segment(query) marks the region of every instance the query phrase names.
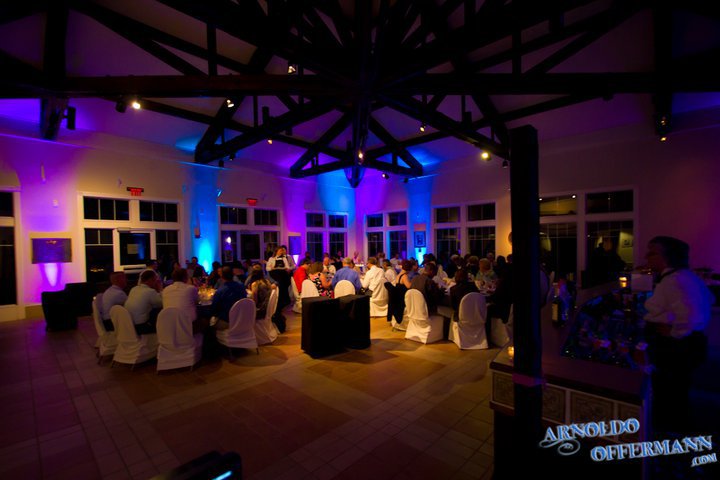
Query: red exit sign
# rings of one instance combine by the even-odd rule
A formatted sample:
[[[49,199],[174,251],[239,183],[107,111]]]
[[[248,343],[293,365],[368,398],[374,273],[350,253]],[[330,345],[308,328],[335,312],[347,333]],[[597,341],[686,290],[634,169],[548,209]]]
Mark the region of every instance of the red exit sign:
[[[131,194],[131,196],[141,196],[144,191],[144,188],[140,187],[127,187],[127,192],[128,190]]]

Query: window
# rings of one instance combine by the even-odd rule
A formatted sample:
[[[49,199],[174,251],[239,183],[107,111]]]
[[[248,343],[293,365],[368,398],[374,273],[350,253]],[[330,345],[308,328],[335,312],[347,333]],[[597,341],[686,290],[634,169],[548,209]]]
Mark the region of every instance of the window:
[[[237,231],[227,231],[223,230],[221,233],[221,241],[222,263],[229,263],[234,261],[238,258],[237,255],[238,244],[237,241]]]
[[[401,258],[407,258],[407,232],[404,230],[399,230],[395,231],[390,231],[388,235],[389,239],[389,248],[390,256],[387,258],[392,258],[396,253],[400,254]]]
[[[586,213],[628,212],[633,211],[633,190],[625,190],[625,191],[590,193],[586,194]]]
[[[454,223],[459,222],[460,216],[460,207],[446,207],[442,208],[435,208],[435,217],[436,223]]]
[[[376,256],[378,252],[384,252],[383,241],[383,232],[367,232],[368,246],[368,257]]]
[[[227,207],[220,207],[220,218],[221,224],[238,225],[247,225],[247,210],[243,208]]]
[[[267,259],[274,255],[279,245],[279,232],[269,231],[271,232],[263,232],[263,237],[265,248],[266,255]]]
[[[102,198],[88,197],[83,197],[84,215],[84,219],[89,220],[129,220],[129,201],[125,200],[119,200]]]
[[[173,203],[152,202],[144,201],[139,201],[140,221],[155,222],[178,222],[177,208],[177,204]]]
[[[487,227],[472,227],[468,228],[469,253],[470,253],[479,257],[486,257],[488,252],[495,252],[495,226],[489,226]],[[456,253],[453,251],[449,251],[450,254]]]
[[[407,212],[401,211],[403,212],[392,212],[388,214],[388,226],[402,226],[407,225]]]
[[[565,196],[547,197],[541,197],[539,200],[539,208],[540,216],[548,216],[571,215],[577,214],[577,202],[576,195],[563,195]]]
[[[470,221],[495,220],[495,203],[488,203],[487,204],[467,205],[467,220]]]
[[[555,279],[564,276],[569,280],[574,281],[577,271],[577,223],[540,224],[540,253],[541,261],[545,266],[547,272],[556,272]]]
[[[0,274],[3,281],[3,286],[0,290],[0,305],[9,305],[17,303],[16,269],[15,258],[14,231],[14,226],[4,226],[0,228]],[[12,196],[10,199],[10,215],[6,215],[6,211],[0,212],[0,216],[12,216]]]
[[[136,232],[119,232],[120,248],[120,263],[122,266],[137,265],[143,265],[151,258],[150,243],[150,233]]]
[[[459,250],[459,237],[457,228],[451,228],[449,229],[436,229],[436,256],[445,255],[446,258],[455,253]]]
[[[110,273],[114,270],[113,235],[113,229],[85,228],[85,235],[86,278],[89,283],[93,283],[108,282]]]
[[[306,226],[314,228],[324,228],[324,214],[320,213],[306,213]]]
[[[329,232],[329,252],[332,256],[340,252],[345,253],[346,249],[346,232]]]
[[[0,192],[0,217],[14,217],[13,202],[13,192]]]
[[[383,215],[381,214],[374,214],[372,215],[368,215],[367,218],[367,226],[368,228],[379,227],[383,227]]]
[[[586,273],[583,277],[583,287],[588,287],[610,281],[619,271],[632,266],[634,237],[633,226],[633,221],[615,221],[587,222],[587,256]]]
[[[347,222],[347,215],[328,215],[329,223],[329,228],[346,228]]]
[[[255,209],[254,214],[255,225],[278,225],[277,211],[273,210]]]
[[[310,251],[311,257],[314,261],[322,261],[323,255],[323,236],[322,232],[307,232],[307,251]]]
[[[178,239],[179,235],[177,230],[156,230],[156,253],[159,264],[165,264],[171,258],[175,260],[179,260],[179,244]]]

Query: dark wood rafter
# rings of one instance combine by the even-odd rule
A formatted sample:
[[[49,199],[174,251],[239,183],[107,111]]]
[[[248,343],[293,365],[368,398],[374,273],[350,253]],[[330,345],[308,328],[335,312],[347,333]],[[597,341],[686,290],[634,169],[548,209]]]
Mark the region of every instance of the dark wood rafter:
[[[306,165],[316,159],[318,154],[326,147],[351,124],[352,116],[350,113],[346,113],[337,120],[330,128],[325,131],[321,137],[312,144],[300,158],[291,166],[290,171],[291,177],[299,177]],[[347,160],[349,156],[348,152],[344,152],[344,154],[339,156],[333,155],[333,157],[343,160]],[[318,168],[317,162],[310,168]]]
[[[66,75],[66,38],[69,12],[67,6],[62,1],[49,5],[47,15],[43,61],[43,74],[53,82],[62,82]],[[59,132],[60,126],[68,107],[68,100],[66,96],[60,95],[52,95],[42,98],[41,102],[40,123],[40,129],[41,135],[44,139],[55,140]]]
[[[370,116],[369,127],[371,132],[387,146],[391,148],[391,153],[404,161],[409,168],[403,170],[407,175],[416,176],[421,176],[423,173],[423,168],[419,161],[406,149],[402,147],[396,139],[375,119]],[[372,155],[366,154],[365,166],[369,166],[368,161],[376,161],[378,157]]]
[[[655,70],[659,76],[664,76],[670,73],[672,57],[672,12],[669,0],[662,0],[655,3],[653,7],[654,35],[654,50]],[[667,88],[658,88],[653,97],[653,101],[655,109],[654,116],[654,121],[656,133],[663,138],[671,131],[672,111],[672,90]]]
[[[17,2],[3,2],[0,6],[0,25],[4,25],[40,12],[47,11],[49,4],[54,3],[48,0],[37,0],[39,1]]]

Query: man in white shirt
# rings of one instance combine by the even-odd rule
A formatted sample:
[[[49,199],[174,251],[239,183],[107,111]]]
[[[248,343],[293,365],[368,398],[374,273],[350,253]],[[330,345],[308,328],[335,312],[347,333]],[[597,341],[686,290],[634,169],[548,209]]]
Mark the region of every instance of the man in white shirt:
[[[127,286],[127,279],[125,273],[121,271],[118,271],[111,273],[110,278],[111,286],[102,294],[102,303],[100,306],[101,312],[100,312],[103,323],[107,331],[113,331],[114,327],[110,318],[110,309],[116,305],[124,305],[128,297],[124,290]]]
[[[702,280],[689,270],[689,247],[687,243],[672,237],[658,236],[649,241],[646,257],[648,267],[659,276],[653,295],[645,302],[648,339],[650,357],[655,367],[652,378],[653,394],[653,421],[658,432],[684,432],[688,428],[689,396],[693,370],[703,362],[707,349],[707,338],[703,332],[709,321],[711,305],[714,299]]]
[[[331,263],[331,259],[329,255],[325,255],[323,259],[323,264],[322,262],[323,267],[322,274],[323,272],[330,281],[335,274],[336,270],[335,266]]]
[[[384,271],[385,281],[395,284],[397,276],[394,268],[389,260],[383,260],[383,267]]]
[[[157,274],[151,270],[146,270],[140,276],[141,284],[132,288],[124,307],[130,312],[137,334],[156,333],[156,327],[155,325],[157,314],[162,307],[162,298],[159,292],[161,287],[161,283]]]
[[[385,278],[383,269],[378,266],[378,260],[374,256],[367,259],[368,269],[361,281],[362,287],[366,290],[374,291],[380,288],[384,288]]]
[[[186,269],[180,269],[172,272],[172,277],[173,283],[164,289],[162,293],[162,298],[163,308],[167,308],[172,307],[177,308],[188,318],[194,322],[197,316],[198,292],[197,288],[188,283],[188,275]]]

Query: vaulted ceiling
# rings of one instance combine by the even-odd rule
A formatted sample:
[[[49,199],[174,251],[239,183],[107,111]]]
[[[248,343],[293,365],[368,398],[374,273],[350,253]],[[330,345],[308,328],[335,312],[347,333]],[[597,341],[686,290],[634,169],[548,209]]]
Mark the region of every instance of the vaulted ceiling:
[[[672,129],[673,97],[679,93],[720,91],[718,77],[708,73],[708,64],[718,58],[720,7],[706,1],[574,0],[538,1],[534,0],[133,0],[6,1],[0,7],[0,99],[41,98],[40,126],[44,138],[56,139],[63,120],[75,115],[75,109],[98,110],[96,98],[115,116],[136,99],[145,111],[160,114],[146,125],[160,143],[177,143],[195,131],[194,161],[205,164],[259,156],[278,159],[293,178],[344,170],[351,185],[357,186],[367,168],[408,176],[421,176],[426,163],[421,154],[456,156],[480,149],[503,159],[509,155],[509,128],[545,117],[545,123],[568,121],[567,131],[572,133],[572,124],[597,122],[592,128],[605,128],[612,114],[639,117],[663,135]],[[650,111],[628,107],[635,95],[644,95]],[[174,133],[158,131],[164,122]]]

